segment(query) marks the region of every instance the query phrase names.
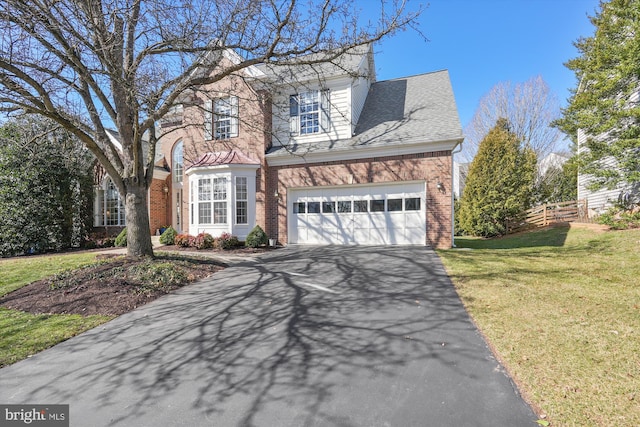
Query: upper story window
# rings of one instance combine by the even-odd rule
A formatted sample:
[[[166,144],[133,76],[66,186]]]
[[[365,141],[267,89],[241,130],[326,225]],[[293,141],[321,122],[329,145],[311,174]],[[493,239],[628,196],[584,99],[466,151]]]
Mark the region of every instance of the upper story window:
[[[328,131],[330,126],[330,117],[329,90],[313,90],[315,91],[302,92],[298,94],[290,96],[290,131],[291,135],[306,135],[315,134]]]
[[[172,164],[173,178],[174,182],[181,183],[183,180],[184,165],[183,162],[183,144],[180,140],[175,146],[173,151]]]
[[[213,101],[207,101],[205,105],[205,140],[218,139],[227,139],[238,136],[238,124],[239,120],[238,109],[238,97],[233,96],[223,98],[219,98]]]

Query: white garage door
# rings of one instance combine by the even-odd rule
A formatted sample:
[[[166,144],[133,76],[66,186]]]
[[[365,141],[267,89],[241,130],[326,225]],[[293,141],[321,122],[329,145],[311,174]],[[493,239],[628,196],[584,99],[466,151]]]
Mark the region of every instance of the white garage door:
[[[288,193],[289,242],[300,244],[334,244],[347,245],[352,244],[375,245],[397,244],[404,245],[424,245],[426,237],[425,182],[405,182],[391,184],[330,187],[314,187],[292,190]]]

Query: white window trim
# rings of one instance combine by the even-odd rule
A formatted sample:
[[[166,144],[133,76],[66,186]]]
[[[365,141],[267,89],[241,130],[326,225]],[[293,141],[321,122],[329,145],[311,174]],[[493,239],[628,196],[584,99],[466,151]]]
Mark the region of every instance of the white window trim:
[[[209,99],[205,101],[204,128],[204,140],[223,140],[240,136],[239,135],[239,117],[238,96],[228,96],[226,97],[217,98],[214,100]],[[229,122],[229,135],[226,135],[222,138],[217,135],[216,125],[221,120],[217,118],[223,116],[215,112],[216,104],[218,101],[225,102],[230,106],[231,112],[229,115],[224,115],[224,118],[228,118]]]
[[[289,109],[290,131],[290,136],[298,136],[302,137],[316,135],[329,132],[331,124],[330,115],[330,92],[327,88],[322,90],[309,90],[290,95],[289,100]],[[309,132],[302,134],[301,123],[300,117],[302,113],[300,111],[300,97],[305,94],[317,94],[319,101],[318,111],[319,119],[318,132]]]
[[[224,232],[228,232],[242,240],[256,224],[256,172],[260,165],[231,165],[191,168],[186,171],[189,183],[189,190],[191,195],[189,216],[190,220],[189,233],[194,235],[203,232],[207,232],[215,237]],[[213,201],[213,193],[210,201],[212,208],[212,223],[206,224],[199,222],[198,199],[198,182],[202,179],[211,179],[213,191],[213,178],[225,178],[227,195],[226,200],[226,208],[227,224],[214,224]],[[236,224],[236,178],[246,178],[247,188],[247,224]]]
[[[117,195],[116,203],[117,207],[117,224],[108,224],[107,222],[108,214],[107,216],[108,207],[107,203],[108,197],[108,191],[110,183],[113,183],[112,179],[107,175],[100,186],[100,193],[96,196],[100,198],[100,202],[96,200],[95,208],[100,210],[100,212],[94,214],[94,222],[96,226],[107,227],[119,227],[126,226],[126,217],[124,201],[114,183],[114,187]],[[101,224],[96,221],[100,217]]]
[[[234,176],[235,183],[234,187],[235,195],[235,201],[233,209],[234,221],[236,225],[247,225],[249,216],[249,181],[248,177],[244,176]],[[239,222],[238,220],[238,202],[245,202],[245,210],[244,214],[245,222]],[[245,198],[240,198],[238,190],[239,186],[238,182],[240,179],[244,180],[245,194]]]

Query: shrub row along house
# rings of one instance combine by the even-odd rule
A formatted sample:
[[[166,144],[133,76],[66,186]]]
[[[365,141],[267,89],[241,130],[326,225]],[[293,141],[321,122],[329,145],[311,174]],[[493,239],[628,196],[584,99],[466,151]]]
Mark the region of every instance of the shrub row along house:
[[[448,72],[442,71],[384,81],[376,81],[372,47],[368,46],[345,54],[332,63],[291,66],[257,65],[185,94],[162,122],[153,183],[149,191],[151,233],[169,224],[179,232],[195,235],[204,232],[217,236],[226,231],[243,240],[256,223],[281,244],[412,244],[444,248],[452,246],[452,151],[464,141]],[[124,225],[124,212],[118,193],[107,175],[97,174],[95,226],[118,227]],[[229,65],[239,61],[234,52],[226,51],[224,60]]]

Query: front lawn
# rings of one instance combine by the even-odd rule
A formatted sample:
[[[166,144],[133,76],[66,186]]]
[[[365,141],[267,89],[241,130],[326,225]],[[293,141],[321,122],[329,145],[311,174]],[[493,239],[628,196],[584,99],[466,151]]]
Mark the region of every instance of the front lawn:
[[[132,260],[121,257],[108,256],[96,263],[96,253],[79,253],[75,254],[0,259],[0,367],[16,362],[107,321],[186,284],[208,276],[224,267],[213,260],[189,256],[158,254],[154,260],[144,259]]]
[[[35,314],[26,313],[19,311],[0,308],[0,367],[10,364],[34,354],[84,331],[92,328],[113,318],[112,316],[94,316]],[[73,254],[9,258],[0,260],[0,297],[26,285],[31,282],[68,269],[74,269],[91,263],[96,260],[96,253],[79,253]]]
[[[0,259],[0,297],[31,282],[50,275],[67,269],[71,269],[92,263],[96,260],[96,254],[89,252],[83,252],[81,253],[31,256]]]
[[[445,250],[439,253],[466,307],[525,395],[553,426],[639,426],[640,419],[640,230],[599,232],[583,229],[554,228],[505,238],[486,240],[457,237],[456,244],[460,249]]]

